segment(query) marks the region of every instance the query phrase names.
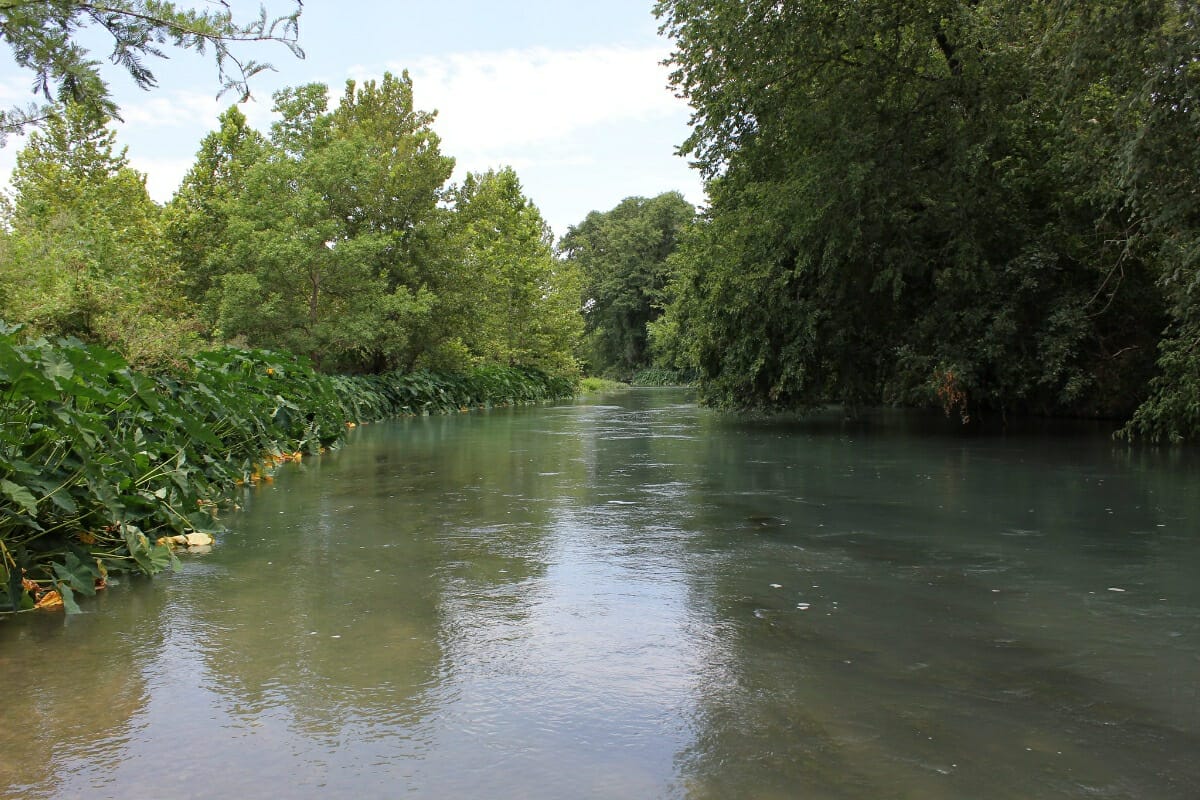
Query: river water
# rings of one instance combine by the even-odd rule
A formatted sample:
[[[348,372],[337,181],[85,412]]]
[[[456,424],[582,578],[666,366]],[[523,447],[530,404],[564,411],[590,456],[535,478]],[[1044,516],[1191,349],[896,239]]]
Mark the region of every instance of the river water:
[[[37,613],[0,622],[0,796],[15,798],[972,798],[1197,798],[1200,780],[1200,458],[1177,450],[1129,450],[1100,432],[1044,430],[979,438],[897,413],[851,424],[832,412],[807,420],[743,420],[701,410],[679,390],[637,390],[563,405],[406,420],[361,428],[341,451],[282,470],[274,483],[248,494],[213,553],[186,557],[180,573],[115,587],[74,617]]]

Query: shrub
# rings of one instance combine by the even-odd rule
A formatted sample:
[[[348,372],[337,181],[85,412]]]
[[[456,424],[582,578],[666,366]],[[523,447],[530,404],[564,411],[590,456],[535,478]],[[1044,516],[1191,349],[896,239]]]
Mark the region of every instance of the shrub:
[[[111,570],[152,575],[175,563],[162,538],[217,529],[214,512],[241,485],[262,479],[277,464],[339,444],[348,421],[367,421],[408,414],[444,413],[471,407],[534,402],[572,395],[572,380],[516,367],[487,366],[460,374],[416,373],[350,377],[321,375],[301,358],[278,352],[227,348],[199,353],[171,370],[143,374],[111,350],[69,339],[21,341],[19,329],[0,323],[0,611],[24,610],[54,590],[71,611],[76,593],[93,594]]]

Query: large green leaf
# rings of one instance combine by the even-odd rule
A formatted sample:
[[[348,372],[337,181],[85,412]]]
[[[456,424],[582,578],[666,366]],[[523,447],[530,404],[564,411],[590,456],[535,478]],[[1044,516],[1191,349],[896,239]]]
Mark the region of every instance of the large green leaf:
[[[37,513],[37,500],[30,491],[26,488],[6,479],[0,481],[0,491],[11,500],[21,506],[23,510],[31,516],[36,517]]]
[[[75,375],[75,368],[67,356],[60,348],[47,348],[41,356],[42,374],[54,383],[57,388],[64,390],[68,381]]]
[[[82,611],[75,599],[74,593],[71,587],[67,583],[56,581],[54,585],[62,598],[65,611],[68,614],[80,614]]]
[[[86,557],[81,557],[74,551],[66,553],[64,563],[53,564],[53,570],[58,583],[67,585],[74,591],[79,592],[87,596],[94,596],[96,592],[95,585],[101,574],[94,561]]]

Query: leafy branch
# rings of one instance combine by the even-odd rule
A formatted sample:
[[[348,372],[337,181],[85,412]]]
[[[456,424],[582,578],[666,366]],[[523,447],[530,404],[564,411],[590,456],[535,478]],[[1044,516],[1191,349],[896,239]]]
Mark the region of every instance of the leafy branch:
[[[105,116],[121,118],[100,71],[100,63],[75,41],[80,31],[93,26],[103,29],[114,41],[108,60],[124,69],[142,90],[156,88],[158,82],[146,62],[147,57],[168,58],[163,44],[205,55],[211,52],[216,63],[221,95],[235,90],[242,102],[251,96],[249,81],[260,72],[274,69],[271,64],[247,58],[236,52],[235,45],[259,42],[280,43],[299,59],[305,56],[297,41],[302,0],[291,0],[296,6],[291,13],[271,18],[261,5],[258,16],[245,23],[236,21],[228,1],[220,0],[216,9],[197,10],[158,0],[121,0],[105,3],[52,0],[48,2],[0,0],[0,36],[10,47],[17,66],[34,72],[33,92],[48,102],[0,111],[0,146],[7,137],[42,123],[51,113],[52,104],[68,101],[84,105]]]

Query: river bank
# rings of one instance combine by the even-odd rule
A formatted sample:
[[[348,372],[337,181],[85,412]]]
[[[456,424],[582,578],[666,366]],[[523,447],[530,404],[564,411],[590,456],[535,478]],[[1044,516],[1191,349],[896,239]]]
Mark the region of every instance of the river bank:
[[[317,455],[340,443],[348,426],[400,416],[465,411],[472,408],[527,403],[572,395],[573,381],[528,369],[484,365],[464,374],[396,373],[368,376],[333,376],[317,373],[303,360],[285,353],[227,348],[192,355],[168,371],[140,373],[112,351],[71,340],[24,340],[18,327],[0,326],[0,613],[59,606],[76,611],[76,594],[91,595],[106,587],[109,573],[132,572],[153,575],[175,564],[169,538],[198,533],[219,533],[221,508],[232,506],[237,488],[270,478],[277,464]]]

